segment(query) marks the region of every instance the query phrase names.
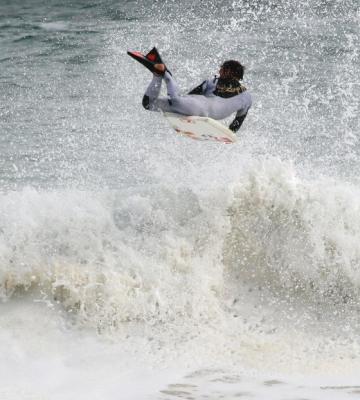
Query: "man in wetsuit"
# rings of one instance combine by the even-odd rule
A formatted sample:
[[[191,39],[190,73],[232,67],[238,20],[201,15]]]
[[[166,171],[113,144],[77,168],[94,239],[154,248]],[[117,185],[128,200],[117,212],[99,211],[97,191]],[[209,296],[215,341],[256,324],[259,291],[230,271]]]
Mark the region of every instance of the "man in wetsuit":
[[[229,117],[231,114],[236,113],[236,117],[229,127],[234,133],[239,130],[245,118],[252,103],[251,95],[240,82],[243,78],[244,68],[238,61],[230,60],[223,63],[219,72],[219,77],[215,77],[204,82],[192,90],[186,95],[181,96],[176,83],[171,74],[167,69],[155,47],[145,56],[137,52],[127,53],[148,68],[153,74],[153,78],[145,93],[142,103],[145,109],[152,111],[158,111],[171,112],[186,115],[192,115],[208,117],[218,120]],[[163,79],[167,87],[167,97],[159,97]],[[150,65],[151,58],[153,61]]]
[[[247,90],[245,86],[240,82],[243,78],[245,68],[238,61],[232,60],[228,60],[223,63],[219,72],[219,76],[214,76],[214,78],[204,81],[198,86],[187,94],[192,95],[218,96],[226,99],[237,96]],[[235,132],[239,130],[247,115],[247,113],[252,103],[251,95],[247,92],[246,95],[242,96],[242,99],[238,98],[236,100],[240,108],[237,109],[235,118],[228,128]]]

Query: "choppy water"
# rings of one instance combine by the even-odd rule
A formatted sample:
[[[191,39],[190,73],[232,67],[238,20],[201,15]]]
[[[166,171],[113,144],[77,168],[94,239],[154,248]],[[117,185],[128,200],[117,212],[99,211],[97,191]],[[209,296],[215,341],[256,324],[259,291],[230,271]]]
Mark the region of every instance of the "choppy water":
[[[235,398],[252,394],[256,398],[349,398],[358,391],[360,291],[359,72],[359,28],[360,8],[357,0],[336,1],[308,0],[299,4],[289,1],[169,1],[25,2],[0,0],[0,295],[1,373],[8,378],[2,397],[59,399],[117,398],[121,390],[124,398]],[[142,110],[141,96],[152,75],[125,55],[128,49],[146,51],[156,44],[184,92],[216,72],[221,62],[229,58],[240,59],[247,67],[245,82],[254,97],[253,106],[234,146],[222,146],[176,137],[160,115]],[[32,371],[42,371],[48,382],[38,382]],[[146,382],[144,392],[136,392],[138,381]]]

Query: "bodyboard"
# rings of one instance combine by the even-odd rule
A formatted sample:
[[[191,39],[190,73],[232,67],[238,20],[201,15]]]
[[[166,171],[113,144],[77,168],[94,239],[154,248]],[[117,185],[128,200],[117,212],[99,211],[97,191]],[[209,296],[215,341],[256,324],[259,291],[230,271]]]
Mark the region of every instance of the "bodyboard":
[[[163,114],[177,133],[195,140],[202,141],[211,141],[229,144],[236,142],[237,138],[233,132],[219,122],[208,117],[190,116],[186,116],[174,113],[165,112]]]

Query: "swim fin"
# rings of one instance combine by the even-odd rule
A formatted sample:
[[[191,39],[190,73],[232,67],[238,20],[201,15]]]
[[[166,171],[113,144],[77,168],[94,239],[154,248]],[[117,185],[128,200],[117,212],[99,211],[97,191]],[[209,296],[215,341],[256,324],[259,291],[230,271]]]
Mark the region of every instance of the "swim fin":
[[[157,50],[155,46],[154,48],[149,51],[146,55],[144,55],[140,52],[136,51],[128,51],[127,54],[140,63],[146,67],[149,71],[158,75],[164,75],[165,71],[167,71],[170,73],[166,67],[166,65],[164,73],[159,71],[154,68],[155,64],[164,64],[162,60],[160,55]]]

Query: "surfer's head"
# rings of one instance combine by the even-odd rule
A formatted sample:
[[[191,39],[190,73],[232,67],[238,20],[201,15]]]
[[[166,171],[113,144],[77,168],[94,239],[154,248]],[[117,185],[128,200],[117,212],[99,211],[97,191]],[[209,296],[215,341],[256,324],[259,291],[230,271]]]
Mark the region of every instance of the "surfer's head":
[[[221,65],[219,73],[220,75],[217,81],[216,88],[213,93],[217,96],[225,98],[229,98],[237,95],[245,91],[247,89],[239,81],[243,79],[244,71],[245,67],[237,61],[233,60],[228,60]]]
[[[242,80],[243,78],[245,68],[244,67],[240,62],[233,60],[230,60],[226,61],[221,65],[219,73],[220,73],[220,78],[225,79],[231,79]]]

